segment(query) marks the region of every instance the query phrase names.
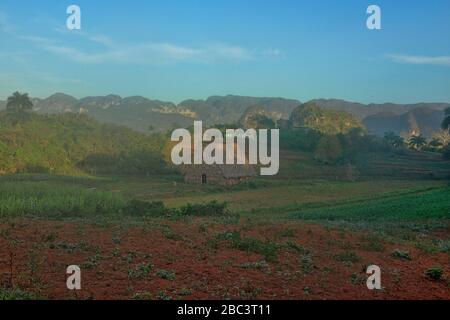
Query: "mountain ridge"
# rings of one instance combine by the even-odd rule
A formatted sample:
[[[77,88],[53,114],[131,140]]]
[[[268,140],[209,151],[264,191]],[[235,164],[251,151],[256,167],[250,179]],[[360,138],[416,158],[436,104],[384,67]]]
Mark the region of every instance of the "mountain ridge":
[[[113,94],[102,96],[89,96],[78,99],[65,93],[58,92],[46,98],[32,98],[34,111],[43,114],[54,114],[70,112],[86,114],[103,123],[112,123],[124,125],[142,132],[169,130],[178,127],[186,127],[192,125],[193,120],[202,120],[207,125],[237,123],[249,108],[256,106],[263,108],[275,121],[289,119],[293,110],[302,104],[299,100],[276,97],[258,97],[231,95],[220,96],[214,95],[204,99],[187,99],[177,104],[173,102],[147,98],[139,95],[124,97]],[[399,104],[394,103],[366,104],[338,99],[314,99],[309,101],[321,108],[347,112],[363,121],[371,132],[382,135],[382,131],[411,132],[418,128],[428,136],[439,129],[437,122],[438,112],[424,112],[420,115],[412,113],[409,120],[401,117],[415,110],[428,110],[441,111],[450,107],[450,103],[429,103]],[[0,110],[6,109],[6,101],[0,101]],[[404,123],[410,123],[409,127]]]

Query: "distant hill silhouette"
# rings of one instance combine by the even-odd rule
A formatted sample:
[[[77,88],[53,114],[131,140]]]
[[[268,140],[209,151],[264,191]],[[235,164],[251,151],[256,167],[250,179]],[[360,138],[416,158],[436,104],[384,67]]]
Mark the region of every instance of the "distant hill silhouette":
[[[70,112],[86,114],[103,123],[113,123],[127,126],[141,132],[160,131],[171,129],[177,127],[188,127],[196,120],[203,120],[206,125],[223,124],[230,124],[239,122],[247,110],[257,105],[270,115],[273,120],[289,119],[293,110],[301,104],[298,100],[279,98],[238,96],[234,95],[220,96],[212,96],[204,100],[186,100],[178,104],[170,102],[150,99],[140,96],[136,96],[123,98],[117,95],[93,96],[78,99],[63,93],[57,93],[45,99],[33,99],[34,110],[41,114],[54,114]],[[386,131],[403,132],[410,132],[418,128],[427,136],[431,135],[433,131],[439,130],[439,112],[450,106],[450,104],[442,103],[394,104],[390,103],[380,104],[365,104],[335,99],[316,99],[311,101],[320,108],[347,112],[364,121],[372,132],[381,135]],[[423,110],[409,115],[409,119],[401,117],[414,110]],[[7,104],[0,100],[0,110],[5,109]]]
[[[225,123],[236,123],[248,108],[254,106],[260,106],[270,113],[277,119],[283,118],[288,119],[292,110],[301,103],[297,100],[278,98],[263,98],[229,95],[228,95],[226,96],[214,96],[210,97],[205,100],[186,100],[180,103],[179,106],[194,111],[198,118],[210,124]]]
[[[396,104],[392,103],[376,104],[364,104],[335,99],[316,99],[311,101],[315,103],[321,108],[345,111],[350,113],[362,119],[376,114],[389,112],[398,115],[404,114],[412,110],[424,107],[435,110],[443,110],[450,107],[450,103],[428,103],[406,104]]]
[[[386,132],[391,131],[399,135],[406,137],[413,135],[421,134],[428,138],[430,138],[439,128],[444,116],[444,111],[434,109],[427,107],[419,107],[399,116],[391,112],[385,112],[370,116],[364,119],[363,122],[367,129],[371,132],[378,135],[382,135]]]

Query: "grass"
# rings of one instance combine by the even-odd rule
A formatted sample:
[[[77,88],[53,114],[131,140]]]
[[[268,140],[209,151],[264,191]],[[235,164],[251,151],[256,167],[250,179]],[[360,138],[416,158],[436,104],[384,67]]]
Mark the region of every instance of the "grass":
[[[33,293],[27,292],[17,288],[12,289],[4,288],[0,288],[0,301],[15,300],[38,300],[41,298]]]
[[[409,252],[408,251],[404,251],[399,249],[395,249],[392,254],[393,257],[399,259],[407,260],[411,260],[411,257]]]
[[[425,271],[425,274],[429,279],[434,280],[436,281],[441,279],[443,274],[443,270],[441,267],[437,266],[430,268]]]
[[[142,263],[135,268],[128,271],[128,277],[131,279],[142,279],[147,277],[150,273],[154,266],[150,263]]]
[[[413,221],[450,219],[450,186],[436,189],[413,191],[403,194],[396,194],[388,195],[375,199],[365,199],[357,201],[349,201],[339,202],[317,205],[314,207],[304,209],[292,215],[295,219],[310,220],[321,220],[334,221],[338,220],[349,221],[381,222],[386,221]]]
[[[121,195],[103,191],[87,189],[82,187],[66,185],[56,187],[56,186],[45,182],[15,181],[13,182],[3,182],[0,186],[0,217],[31,216],[59,217],[70,216],[85,216],[103,214],[107,214],[118,212],[124,205],[124,200]]]
[[[227,241],[231,246],[232,248],[237,249],[242,251],[253,252],[260,254],[265,257],[266,261],[271,261],[276,260],[277,256],[277,252],[280,246],[280,245],[272,242],[264,241],[250,237],[242,237],[240,232],[228,232],[222,233],[217,236],[219,239]]]
[[[344,251],[346,252],[339,253],[334,256],[336,260],[345,263],[356,263],[361,261],[361,257],[358,256],[355,252],[351,251]]]
[[[156,272],[156,276],[157,276],[162,279],[169,280],[174,280],[176,277],[176,275],[174,271],[172,270],[158,269]]]

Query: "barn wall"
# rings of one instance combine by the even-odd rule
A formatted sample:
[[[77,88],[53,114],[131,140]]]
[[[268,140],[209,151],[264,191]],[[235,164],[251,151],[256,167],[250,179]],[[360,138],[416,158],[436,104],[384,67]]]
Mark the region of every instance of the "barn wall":
[[[223,177],[222,173],[218,167],[213,166],[197,165],[186,168],[184,178],[185,182],[197,184],[202,184],[202,175],[206,173],[207,179],[207,183],[220,184],[226,184],[227,180]]]
[[[210,165],[192,165],[190,166],[186,166],[183,171],[184,173],[184,180],[186,183],[197,184],[202,184],[202,175],[206,173],[207,179],[207,184],[232,185],[238,184],[238,183],[251,179],[248,177],[225,178],[222,172],[219,167]]]

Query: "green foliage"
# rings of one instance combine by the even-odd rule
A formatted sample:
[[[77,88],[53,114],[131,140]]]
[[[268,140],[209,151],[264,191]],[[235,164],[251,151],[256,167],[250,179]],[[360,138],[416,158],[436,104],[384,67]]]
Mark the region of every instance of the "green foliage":
[[[174,280],[176,277],[176,275],[174,271],[172,270],[158,269],[156,272],[156,276],[160,277],[161,279],[170,280]]]
[[[400,148],[404,146],[405,144],[404,138],[401,137],[392,132],[386,132],[384,136],[384,140],[390,145],[391,145],[396,148]]]
[[[175,209],[174,213],[183,216],[225,216],[231,213],[227,210],[227,206],[226,202],[221,203],[215,200],[210,202],[202,204],[188,204],[178,209]]]
[[[411,257],[409,252],[408,251],[404,251],[399,249],[395,249],[392,254],[393,257],[398,259],[411,260]]]
[[[154,266],[150,263],[141,263],[143,264],[139,264],[136,268],[128,270],[128,277],[131,279],[142,279],[147,278]]]
[[[314,130],[294,129],[280,129],[280,148],[284,149],[296,151],[313,151],[322,136],[319,132]]]
[[[0,112],[0,174],[11,173],[45,173],[75,175],[104,173],[125,174],[138,174],[163,173],[168,171],[162,157],[161,152],[167,140],[164,136],[157,134],[150,136],[137,133],[127,128],[114,125],[100,124],[84,115],[76,114],[68,114],[41,116],[33,114],[30,120],[18,126],[13,125],[5,112]]]
[[[445,159],[449,159],[450,161],[450,144],[448,145],[443,149],[443,153],[442,154],[444,158]]]
[[[446,187],[424,192],[389,196],[371,200],[352,201],[337,203],[325,203],[319,206],[310,208],[306,208],[293,215],[297,218],[307,220],[323,220],[334,221],[338,220],[345,221],[362,221],[366,222],[375,221],[421,221],[431,219],[450,219],[450,187]]]
[[[443,269],[440,267],[437,266],[435,267],[430,268],[425,271],[425,275],[429,278],[436,281],[441,279],[443,274]]]
[[[447,108],[445,111],[445,116],[446,116],[443,121],[441,125],[441,128],[444,130],[450,130],[450,108]]]
[[[358,256],[355,252],[351,251],[346,251],[335,255],[335,259],[342,262],[347,263],[356,263],[361,261],[361,257]]]
[[[96,190],[91,190],[77,186],[57,186],[43,182],[3,182],[0,185],[0,216],[10,216],[31,215],[51,217],[82,216],[117,213],[124,205],[124,200],[120,195],[108,192]]]
[[[33,105],[31,100],[27,94],[22,94],[18,92],[14,92],[13,95],[7,98],[6,115],[7,119],[13,124],[16,125],[19,123],[25,122],[31,118],[30,112],[32,109]]]
[[[332,136],[326,135],[321,138],[316,148],[315,153],[315,159],[321,162],[329,164],[335,163],[339,159],[343,156],[343,150],[340,141],[336,136]]]
[[[124,207],[122,211],[125,214],[137,216],[161,216],[167,213],[167,209],[165,208],[164,203],[160,201],[148,202],[135,199],[131,199],[133,200],[128,201]]]
[[[427,142],[425,138],[421,135],[414,135],[412,136],[411,136],[408,142],[408,144],[411,149],[420,150],[425,146],[426,146]]]
[[[32,293],[26,292],[22,290],[17,288],[11,289],[1,287],[0,290],[0,301],[4,301],[19,300],[23,301],[24,300],[37,300],[40,298],[39,297]]]
[[[359,119],[350,114],[345,112],[319,108],[315,103],[308,102],[308,103],[303,104],[293,110],[290,119],[291,126],[296,128],[303,127],[315,130],[321,133],[331,135],[342,134],[346,134],[352,129],[359,128],[357,129],[366,130]]]
[[[227,241],[231,246],[233,248],[244,251],[250,252],[254,252],[260,254],[264,256],[266,260],[271,261],[277,259],[277,253],[279,246],[278,244],[270,242],[264,242],[260,240],[254,238],[248,237],[242,237],[239,231],[233,232],[228,232],[218,235],[218,239]]]

